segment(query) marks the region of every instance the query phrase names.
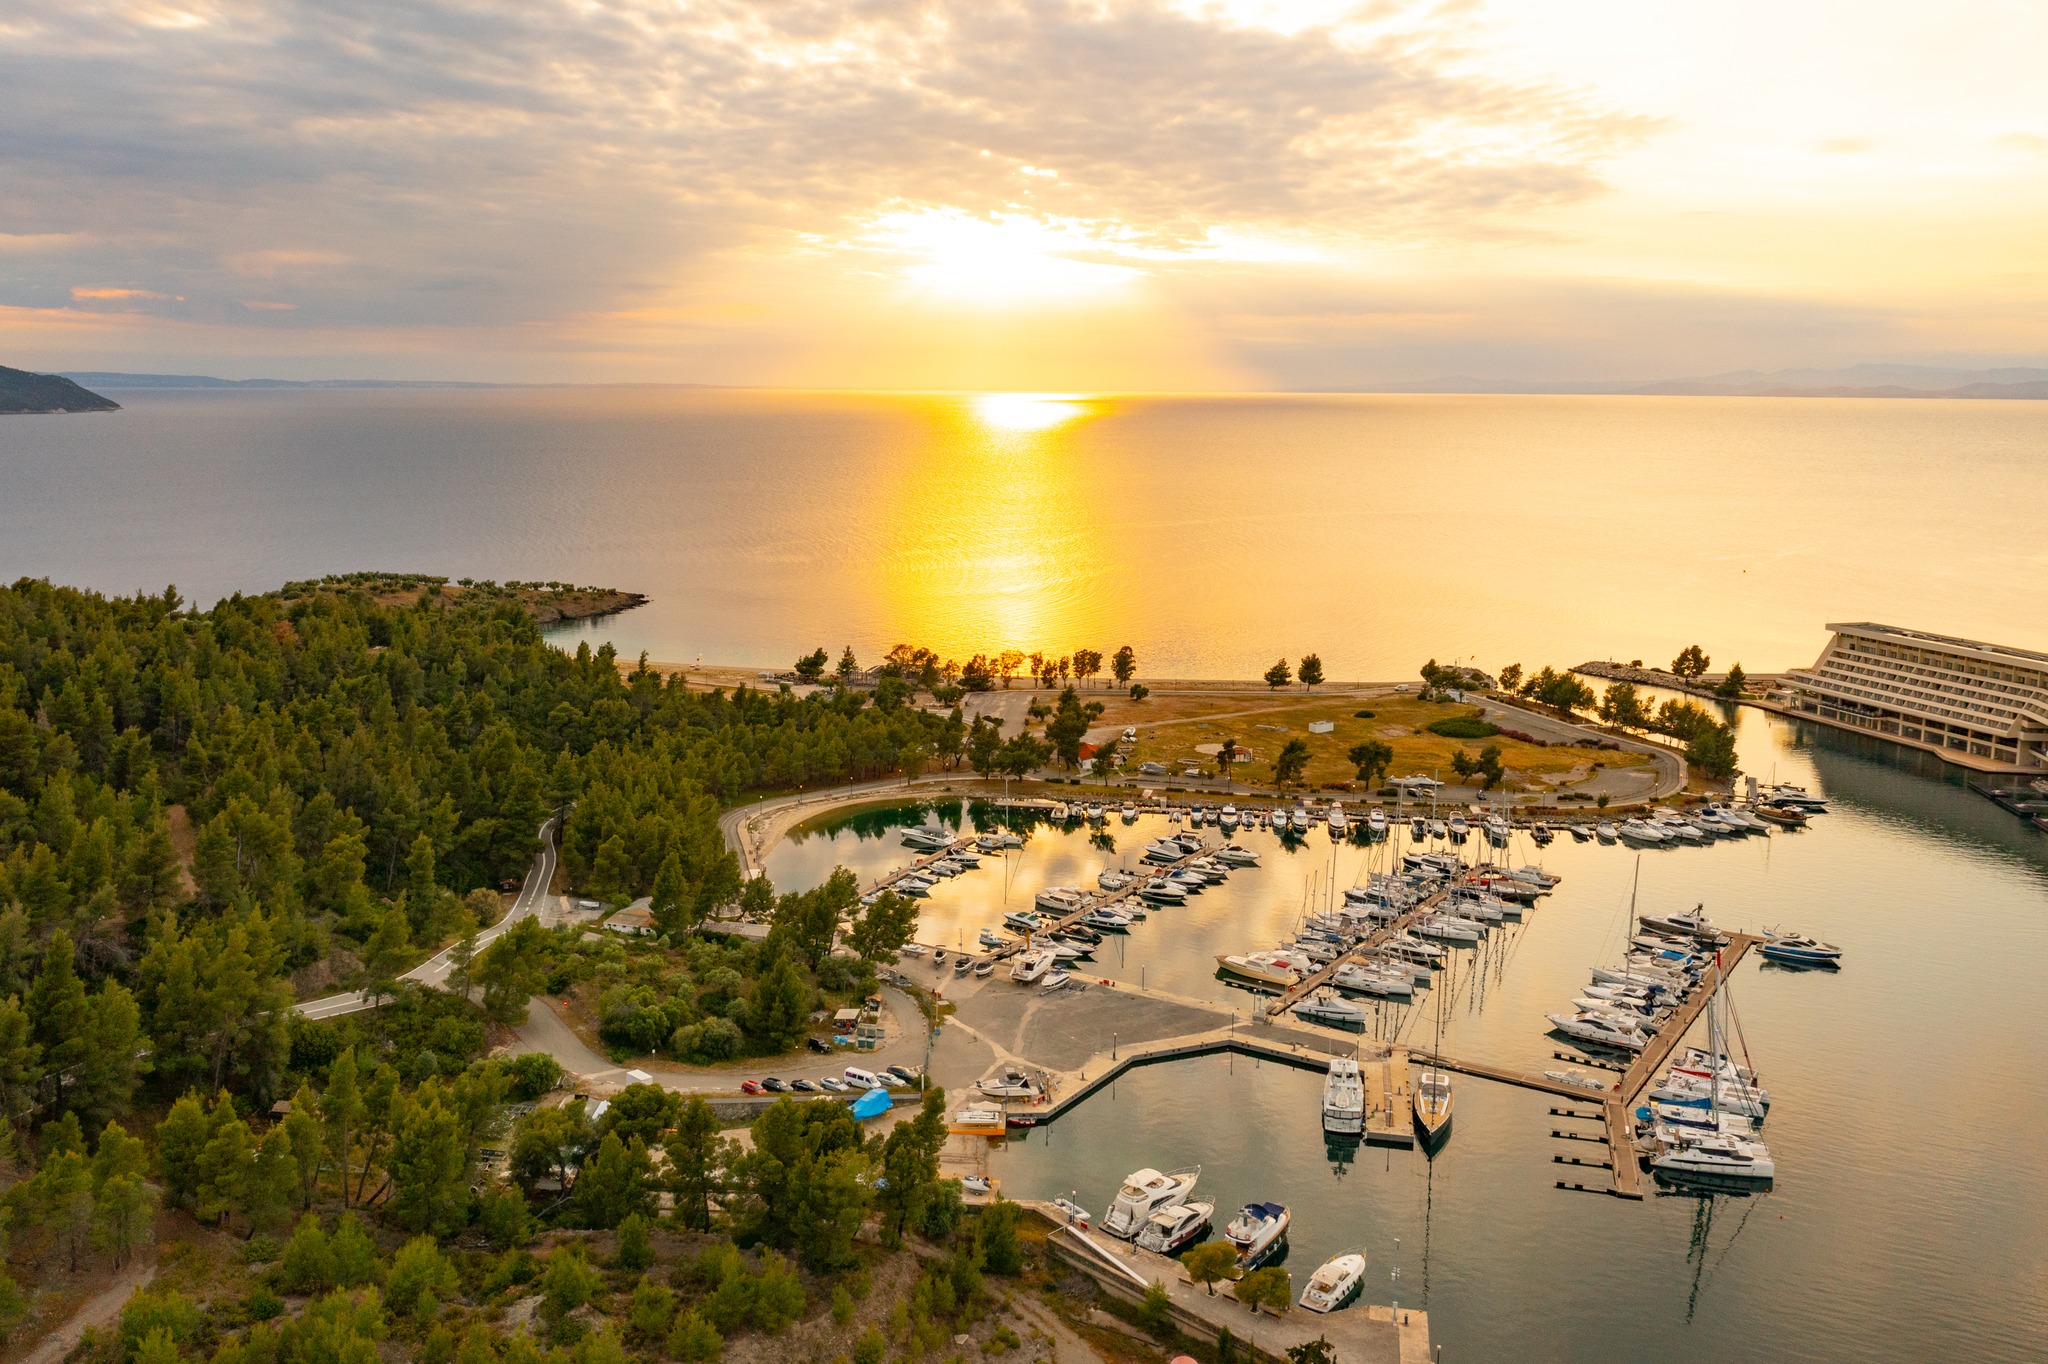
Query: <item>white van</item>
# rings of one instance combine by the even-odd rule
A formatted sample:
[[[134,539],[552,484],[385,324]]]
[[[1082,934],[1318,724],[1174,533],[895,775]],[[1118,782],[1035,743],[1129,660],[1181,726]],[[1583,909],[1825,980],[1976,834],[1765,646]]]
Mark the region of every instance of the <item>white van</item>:
[[[861,1068],[849,1066],[844,1069],[843,1076],[847,1083],[858,1089],[867,1090],[880,1087],[880,1083],[875,1074]]]

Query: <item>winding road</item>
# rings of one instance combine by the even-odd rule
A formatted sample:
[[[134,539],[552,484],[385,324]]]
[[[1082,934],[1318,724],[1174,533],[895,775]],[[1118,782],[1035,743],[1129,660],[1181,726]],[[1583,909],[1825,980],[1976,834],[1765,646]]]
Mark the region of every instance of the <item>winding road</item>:
[[[551,817],[537,831],[542,845],[511,909],[498,923],[476,935],[476,950],[480,952],[522,918],[536,914],[553,878],[557,857],[555,838],[558,817]],[[297,1004],[297,1012],[310,1019],[328,1019],[375,1007],[377,1001],[359,990]],[[450,946],[399,978],[443,989],[453,966],[454,948]]]

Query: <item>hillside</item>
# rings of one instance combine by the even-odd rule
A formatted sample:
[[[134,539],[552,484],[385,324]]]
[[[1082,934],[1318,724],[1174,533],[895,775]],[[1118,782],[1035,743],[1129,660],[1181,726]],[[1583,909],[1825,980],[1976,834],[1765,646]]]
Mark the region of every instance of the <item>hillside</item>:
[[[60,376],[38,374],[0,366],[0,413],[52,413],[110,411],[119,410],[119,404]]]

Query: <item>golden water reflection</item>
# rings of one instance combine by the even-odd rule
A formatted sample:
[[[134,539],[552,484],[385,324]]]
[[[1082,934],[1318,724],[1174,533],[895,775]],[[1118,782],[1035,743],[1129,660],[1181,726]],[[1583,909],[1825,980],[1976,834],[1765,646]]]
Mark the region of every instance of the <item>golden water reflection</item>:
[[[1101,647],[1088,634],[1100,622],[1110,552],[1102,509],[1091,504],[1091,483],[1076,434],[1111,407],[1106,400],[1059,394],[992,393],[928,399],[925,439],[898,478],[890,501],[888,542],[879,587],[894,641],[919,644],[963,662],[976,653]]]

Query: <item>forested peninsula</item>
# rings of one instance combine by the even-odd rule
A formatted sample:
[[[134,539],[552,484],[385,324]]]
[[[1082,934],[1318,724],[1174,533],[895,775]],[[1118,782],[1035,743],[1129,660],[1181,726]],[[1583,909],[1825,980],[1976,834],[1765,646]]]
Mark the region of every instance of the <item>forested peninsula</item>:
[[[114,411],[121,405],[62,376],[41,374],[0,366],[0,414],[45,414]]]
[[[605,1043],[702,1059],[800,1046],[814,1012],[865,992],[915,922],[896,896],[859,907],[848,875],[796,896],[742,878],[716,827],[719,809],[748,792],[863,778],[962,758],[960,716],[884,695],[701,690],[585,646],[568,655],[540,636],[548,599],[596,590],[363,575],[189,607],[175,590],[117,599],[28,579],[0,590],[0,1198],[8,1220],[0,1327],[20,1344],[53,1331],[89,1292],[139,1263],[155,1278],[70,1355],[102,1364],[373,1364],[381,1357],[453,1364],[623,1364],[628,1358],[880,1358],[973,1331],[982,1342],[1018,1339],[997,1317],[982,1275],[1028,1272],[1013,1206],[963,1214],[958,1183],[938,1179],[944,1095],[882,1136],[864,1131],[839,1103],[777,1104],[758,1116],[746,1146],[725,1139],[709,1106],[643,1083],[599,1109],[556,1089],[561,1074],[547,1056],[492,1056],[533,993],[584,990],[603,1007]],[[402,982],[404,970],[502,914],[551,816],[560,818],[560,883],[617,904],[649,894],[658,933],[629,940],[524,919],[460,965],[449,992]],[[363,987],[383,1006],[322,1022],[294,1011],[299,999]],[[763,942],[696,931],[735,899],[774,925]]]

